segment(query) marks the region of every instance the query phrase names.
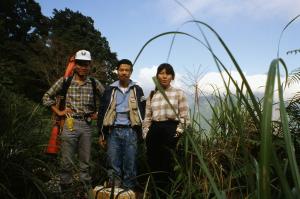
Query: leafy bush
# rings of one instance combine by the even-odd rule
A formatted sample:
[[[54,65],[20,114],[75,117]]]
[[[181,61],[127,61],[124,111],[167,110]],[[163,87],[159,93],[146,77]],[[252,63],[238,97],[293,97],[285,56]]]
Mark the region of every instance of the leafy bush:
[[[43,114],[45,110],[40,107],[36,104],[31,102],[27,99],[10,92],[0,85],[0,102],[1,116],[0,153],[1,160],[0,169],[0,195],[5,198],[46,198],[45,188],[43,184],[50,176],[51,170],[45,162],[45,157],[43,153],[43,150],[48,138],[46,130],[49,125],[47,121],[43,119]]]

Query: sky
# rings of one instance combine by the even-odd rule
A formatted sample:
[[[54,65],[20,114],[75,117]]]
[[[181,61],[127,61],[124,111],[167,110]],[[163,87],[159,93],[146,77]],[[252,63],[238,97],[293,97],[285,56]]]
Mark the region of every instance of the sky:
[[[40,5],[44,15],[51,17],[54,9],[61,10],[68,8],[74,11],[78,11],[84,15],[91,17],[94,21],[94,25],[108,41],[112,52],[116,52],[119,59],[127,58],[134,61],[140,50],[147,41],[159,34],[171,31],[179,31],[187,33],[203,41],[203,37],[196,23],[186,22],[193,19],[204,22],[210,26],[219,34],[230,50],[239,64],[254,92],[264,92],[264,87],[269,66],[272,60],[277,57],[277,52],[280,35],[285,25],[300,13],[300,0],[294,0],[175,0],[71,0],[36,0]],[[214,87],[224,91],[220,75],[210,53],[201,43],[190,37],[182,35],[176,35],[169,59],[168,55],[173,35],[165,35],[153,41],[146,47],[135,63],[132,79],[140,84],[144,89],[146,94],[154,88],[151,77],[155,75],[157,66],[162,63],[168,62],[174,67],[176,75],[174,85],[190,91],[196,81],[203,93],[208,94],[212,92]],[[285,52],[296,49],[300,49],[300,17],[287,28],[282,36],[279,49],[279,56],[284,59],[290,72],[300,67],[300,54],[289,54]],[[242,82],[237,71],[214,34],[206,27],[200,26],[215,54],[231,72],[237,82]],[[298,85],[286,90],[286,96],[291,96],[297,89]],[[185,9],[180,4],[184,5]]]

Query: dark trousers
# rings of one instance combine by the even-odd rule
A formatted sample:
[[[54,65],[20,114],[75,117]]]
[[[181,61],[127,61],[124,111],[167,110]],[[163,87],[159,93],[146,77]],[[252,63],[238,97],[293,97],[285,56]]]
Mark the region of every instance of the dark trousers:
[[[178,139],[175,135],[178,122],[174,121],[163,121],[161,122],[152,122],[146,139],[147,153],[147,159],[149,167],[151,172],[160,172],[152,174],[153,175],[156,187],[164,191],[168,192],[168,187],[166,186],[170,183],[169,178],[172,178],[173,174],[173,164],[174,162],[172,152],[175,152],[176,146]]]

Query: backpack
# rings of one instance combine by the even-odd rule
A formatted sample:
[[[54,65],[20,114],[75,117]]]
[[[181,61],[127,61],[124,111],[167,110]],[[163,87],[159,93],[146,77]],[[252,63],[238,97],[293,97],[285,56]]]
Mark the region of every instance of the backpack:
[[[156,91],[157,90],[152,90],[150,93],[149,97],[150,99],[150,103],[152,99]]]

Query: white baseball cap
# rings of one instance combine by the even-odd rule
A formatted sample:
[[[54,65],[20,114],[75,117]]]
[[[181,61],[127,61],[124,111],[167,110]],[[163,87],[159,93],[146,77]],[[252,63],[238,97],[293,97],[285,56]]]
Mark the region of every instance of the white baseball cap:
[[[79,50],[77,53],[76,51],[75,60],[84,60],[91,61],[91,56],[89,51],[85,50]]]

